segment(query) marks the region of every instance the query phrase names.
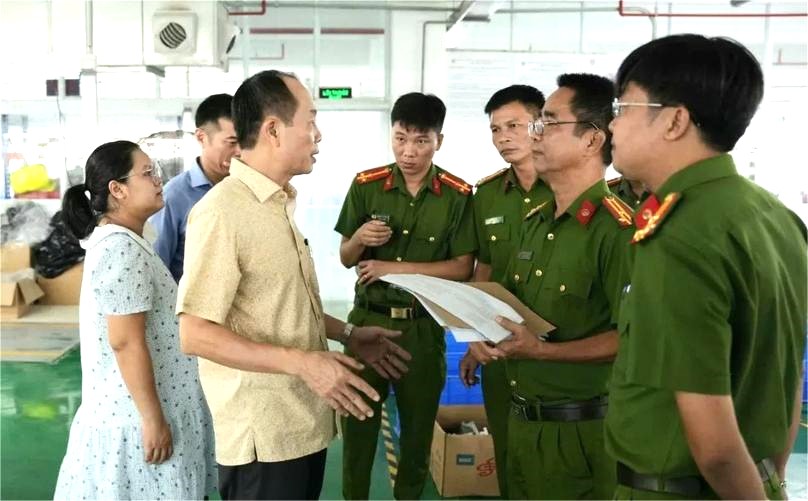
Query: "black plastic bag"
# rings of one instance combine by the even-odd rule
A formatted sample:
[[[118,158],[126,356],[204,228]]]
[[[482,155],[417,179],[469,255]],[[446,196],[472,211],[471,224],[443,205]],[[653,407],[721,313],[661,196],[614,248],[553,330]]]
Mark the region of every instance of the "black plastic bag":
[[[38,274],[46,278],[54,278],[60,275],[68,269],[84,259],[85,251],[80,245],[79,241],[70,231],[63,220],[59,210],[51,220],[52,230],[46,239],[34,249],[35,263],[35,268]]]

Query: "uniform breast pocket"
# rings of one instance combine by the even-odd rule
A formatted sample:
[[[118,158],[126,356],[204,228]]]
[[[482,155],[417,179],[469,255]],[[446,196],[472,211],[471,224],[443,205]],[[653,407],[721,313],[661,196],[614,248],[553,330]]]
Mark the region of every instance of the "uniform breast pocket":
[[[496,247],[497,243],[505,243],[509,242],[511,238],[510,233],[510,228],[504,224],[493,224],[485,226],[485,238],[492,247]]]
[[[553,316],[568,321],[583,314],[590,296],[592,285],[592,275],[577,269],[559,268],[548,270],[539,292],[543,297],[545,304],[551,304]]]
[[[410,246],[408,260],[419,262],[424,262],[448,259],[448,248],[447,233],[445,229],[433,229],[425,228],[423,229],[416,229],[413,240]]]

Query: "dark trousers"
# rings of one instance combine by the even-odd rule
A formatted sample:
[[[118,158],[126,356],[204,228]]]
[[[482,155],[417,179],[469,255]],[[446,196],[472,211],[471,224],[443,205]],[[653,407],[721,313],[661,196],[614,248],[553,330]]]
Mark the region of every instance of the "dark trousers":
[[[262,462],[254,461],[248,464],[233,466],[218,465],[219,475],[219,491],[223,500],[255,500],[259,499],[278,500],[284,499],[293,500],[301,499],[314,500],[319,498],[323,483],[327,448],[316,453],[292,460],[273,462]]]

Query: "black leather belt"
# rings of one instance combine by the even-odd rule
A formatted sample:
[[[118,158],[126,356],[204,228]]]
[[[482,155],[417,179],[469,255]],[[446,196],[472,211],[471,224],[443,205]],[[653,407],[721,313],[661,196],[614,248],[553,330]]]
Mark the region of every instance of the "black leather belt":
[[[356,306],[366,309],[373,312],[382,314],[392,319],[412,319],[425,317],[426,313],[422,308],[416,306],[412,307],[393,307],[385,305],[372,303],[356,303]]]
[[[698,497],[712,490],[706,480],[700,476],[688,476],[667,478],[660,476],[637,473],[624,464],[617,462],[617,480],[619,484],[632,488],[648,491],[672,494],[689,497]],[[772,460],[767,458],[755,464],[763,482],[768,481],[775,473],[775,466]]]
[[[532,402],[518,395],[512,394],[511,411],[517,416],[526,421],[537,421],[570,422],[601,419],[605,417],[608,406],[608,397],[604,395],[589,400],[568,402],[561,404],[544,404],[540,402]]]

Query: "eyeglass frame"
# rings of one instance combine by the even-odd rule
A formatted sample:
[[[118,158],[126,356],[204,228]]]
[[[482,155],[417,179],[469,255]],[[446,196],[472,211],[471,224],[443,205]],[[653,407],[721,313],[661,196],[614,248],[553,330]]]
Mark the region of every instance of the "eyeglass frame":
[[[621,113],[622,108],[627,107],[645,107],[660,108],[667,107],[670,106],[662,103],[650,102],[622,102],[615,98],[612,103],[612,113],[615,118],[621,116],[622,112]]]
[[[634,106],[635,107],[650,107],[660,109],[666,107],[675,107],[676,105],[662,103],[648,102],[621,102],[616,97],[612,103],[612,113],[614,118],[621,116],[621,108]],[[701,127],[701,121],[697,119],[692,111],[689,110],[691,120],[697,127]]]
[[[116,179],[116,181],[122,181],[127,179],[133,177],[141,175],[145,177],[150,177],[153,183],[158,182],[162,183],[162,173],[160,168],[156,165],[152,165],[152,167],[142,172],[138,173],[131,173],[124,176]]]
[[[552,126],[568,124],[585,124],[589,125],[597,131],[603,130],[591,121],[555,121],[545,122],[543,119],[539,118],[528,122],[528,132],[530,137],[542,137],[547,126]]]

